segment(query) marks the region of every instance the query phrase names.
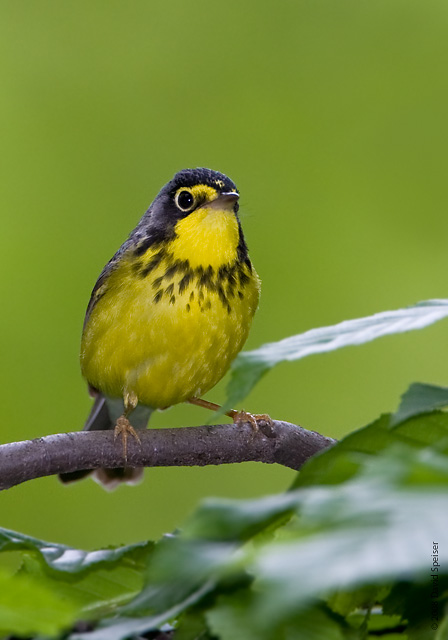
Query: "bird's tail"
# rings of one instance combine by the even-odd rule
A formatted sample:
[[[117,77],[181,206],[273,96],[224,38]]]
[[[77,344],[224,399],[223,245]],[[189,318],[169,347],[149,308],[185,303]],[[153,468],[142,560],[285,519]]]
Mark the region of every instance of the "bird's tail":
[[[59,474],[59,478],[64,484],[77,481],[91,475],[94,480],[103,486],[106,490],[111,491],[117,488],[120,484],[125,483],[131,485],[137,484],[143,479],[144,468],[135,468],[126,467],[111,469],[104,468],[95,470],[89,469],[81,470]],[[105,430],[114,429],[116,420],[111,417],[109,408],[105,397],[98,391],[91,389],[91,393],[95,399],[94,403],[84,426],[83,430]]]

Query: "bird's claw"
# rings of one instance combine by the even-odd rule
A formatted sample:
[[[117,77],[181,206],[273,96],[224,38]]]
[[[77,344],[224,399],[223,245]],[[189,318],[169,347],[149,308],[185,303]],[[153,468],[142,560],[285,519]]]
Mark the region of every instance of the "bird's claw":
[[[264,422],[268,427],[272,428],[274,424],[272,420],[269,415],[265,414],[253,414],[243,411],[234,411],[232,416],[234,423],[240,425],[246,423],[250,424],[254,432],[259,431],[259,422]]]
[[[141,441],[139,436],[136,430],[132,426],[129,421],[125,416],[121,416],[117,421],[114,430],[114,443],[121,434],[122,440],[123,450],[123,454],[125,462],[127,462],[127,440],[130,435],[136,439],[141,447]]]

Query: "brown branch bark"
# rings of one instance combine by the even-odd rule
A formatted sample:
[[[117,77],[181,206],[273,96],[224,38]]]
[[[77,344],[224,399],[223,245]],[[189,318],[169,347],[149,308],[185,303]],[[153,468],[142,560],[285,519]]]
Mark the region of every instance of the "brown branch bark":
[[[128,454],[126,466],[133,467],[178,466],[203,466],[255,461],[271,464],[276,463],[297,470],[313,455],[334,444],[335,440],[286,422],[274,421],[272,427],[262,422],[257,432],[248,424],[238,425],[232,424],[164,429],[149,429],[140,431],[141,445],[133,438],[128,439]],[[102,467],[113,468],[122,467],[124,463],[121,437],[115,443],[112,431],[83,431],[45,436],[34,440],[0,445],[0,491],[32,479],[55,474]]]

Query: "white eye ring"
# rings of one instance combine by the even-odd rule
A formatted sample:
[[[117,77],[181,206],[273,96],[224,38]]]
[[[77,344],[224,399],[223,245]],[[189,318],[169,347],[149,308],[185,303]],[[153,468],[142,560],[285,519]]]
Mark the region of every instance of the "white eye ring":
[[[184,212],[188,211],[193,208],[195,203],[195,199],[191,192],[185,189],[178,191],[175,197],[175,201],[176,205],[180,210]]]

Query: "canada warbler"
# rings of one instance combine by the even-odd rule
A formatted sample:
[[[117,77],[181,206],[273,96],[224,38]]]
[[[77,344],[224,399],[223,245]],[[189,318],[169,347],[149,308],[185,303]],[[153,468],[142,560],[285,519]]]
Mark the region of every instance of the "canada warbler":
[[[139,440],[136,430],[146,427],[152,411],[187,401],[202,405],[212,404],[199,399],[221,379],[246,340],[259,299],[260,281],[251,263],[238,215],[239,193],[234,183],[224,174],[205,168],[181,170],[164,186],[128,238],[104,268],[95,285],[86,311],[81,346],[81,368],[95,402],[84,428],[88,430],[115,428],[115,435],[122,434],[126,462],[126,438],[129,433]],[[136,483],[143,470],[126,467],[122,469],[101,469],[94,472],[95,479],[112,489],[120,482]],[[60,475],[64,482],[78,479],[91,472],[87,470]]]

